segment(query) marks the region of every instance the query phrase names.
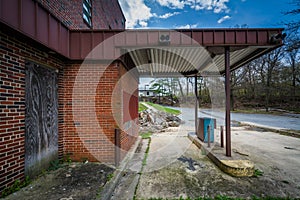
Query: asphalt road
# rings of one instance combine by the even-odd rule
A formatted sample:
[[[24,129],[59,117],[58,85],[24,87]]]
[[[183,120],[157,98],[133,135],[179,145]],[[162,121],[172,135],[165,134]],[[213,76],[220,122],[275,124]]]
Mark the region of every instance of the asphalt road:
[[[231,120],[237,121],[240,122],[247,122],[254,123],[258,125],[266,126],[275,128],[280,129],[300,130],[300,119],[299,117],[291,116],[283,116],[267,114],[253,114],[235,113],[231,113]],[[217,124],[220,125],[224,125],[225,121],[225,112],[222,112],[214,110],[204,109],[200,109],[198,113],[199,118],[200,117],[208,117],[213,116],[211,117],[217,118]],[[182,115],[183,120],[184,120],[188,123],[193,123],[194,118],[195,114],[194,108],[176,108],[180,110],[181,110],[184,115]]]

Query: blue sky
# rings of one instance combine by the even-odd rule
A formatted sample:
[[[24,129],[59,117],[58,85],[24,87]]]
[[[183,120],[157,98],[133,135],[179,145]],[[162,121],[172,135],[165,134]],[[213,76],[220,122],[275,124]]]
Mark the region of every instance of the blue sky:
[[[264,27],[268,28],[277,27],[283,27],[283,23],[291,20],[298,21],[300,20],[299,16],[285,16],[283,12],[291,10],[296,7],[290,3],[294,0],[119,0],[122,9],[126,18],[126,28],[168,28],[172,29],[179,28],[234,28],[236,25],[241,26],[245,25],[250,28],[260,28]]]

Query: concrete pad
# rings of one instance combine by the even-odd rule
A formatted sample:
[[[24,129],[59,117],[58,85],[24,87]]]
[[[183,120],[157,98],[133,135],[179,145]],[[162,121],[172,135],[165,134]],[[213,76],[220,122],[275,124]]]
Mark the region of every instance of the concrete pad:
[[[144,172],[149,172],[154,171],[167,166],[172,163],[178,158],[185,153],[185,152],[189,147],[192,143],[187,137],[179,137],[172,135],[167,134],[169,133],[163,133],[165,134],[153,135],[151,138],[150,149],[147,160],[147,164],[145,167]]]
[[[228,174],[232,176],[239,177],[248,177],[253,176],[254,172],[254,163],[249,160],[240,158],[242,156],[233,152],[231,157],[226,157],[224,148],[221,148],[212,144],[211,143],[211,148],[209,148],[205,145],[208,145],[204,143],[193,133],[189,133],[188,138],[207,154],[208,157],[223,171]]]

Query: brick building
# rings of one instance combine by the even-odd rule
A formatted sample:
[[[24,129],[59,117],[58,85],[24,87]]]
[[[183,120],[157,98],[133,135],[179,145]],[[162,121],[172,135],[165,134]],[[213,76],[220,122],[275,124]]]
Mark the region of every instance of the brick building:
[[[123,131],[119,133],[120,141],[117,145],[126,151],[121,151],[115,147],[116,141],[115,133],[118,126],[111,103],[113,91],[118,90],[117,95],[114,99],[114,104],[121,108],[124,101],[131,101],[133,113],[137,112],[137,91],[127,94],[123,86],[116,88],[116,84],[121,76],[129,69],[128,63],[119,60],[95,62],[91,64],[82,64],[83,58],[72,59],[70,48],[76,49],[77,35],[77,30],[107,30],[112,29],[122,31],[125,27],[125,19],[117,0],[52,0],[0,0],[0,7],[0,46],[0,176],[0,192],[18,179],[23,180],[26,175],[34,176],[48,167],[50,161],[68,155],[74,161],[90,160],[114,164],[117,156],[122,158],[135,141],[137,134],[137,126],[131,126],[131,136]],[[78,90],[88,91],[90,87],[94,86],[95,92],[78,96],[79,106],[89,107],[88,102],[92,103],[96,106],[92,111],[83,110],[85,114],[74,117],[72,99],[74,94],[73,90],[79,70],[83,71],[83,82],[78,81]],[[137,87],[138,79],[134,74],[127,82]],[[127,120],[135,123],[135,113]],[[93,75],[96,81],[101,73],[101,82],[94,82]],[[118,120],[124,121],[122,112]],[[95,119],[91,120],[90,115],[95,115]],[[71,33],[75,34],[71,39]]]
[[[52,160],[68,156],[75,161],[85,160],[116,164],[123,158],[136,140],[138,133],[138,77],[143,76],[175,76],[179,74],[192,77],[197,81],[198,76],[215,76],[214,70],[225,75],[226,90],[230,92],[230,70],[234,70],[256,58],[282,45],[283,29],[279,28],[267,29],[226,29],[152,30],[125,30],[125,19],[117,0],[0,0],[0,170],[0,191],[18,179],[23,180],[25,175],[34,176],[47,167]],[[226,93],[226,148],[226,155],[230,156],[230,94]],[[197,109],[195,115],[195,123],[197,118]]]

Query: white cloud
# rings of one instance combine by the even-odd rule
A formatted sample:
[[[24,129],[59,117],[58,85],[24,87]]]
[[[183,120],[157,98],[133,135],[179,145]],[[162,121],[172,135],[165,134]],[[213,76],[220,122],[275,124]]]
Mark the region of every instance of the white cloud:
[[[147,27],[148,23],[147,22],[153,15],[151,12],[151,8],[149,8],[146,4],[145,6],[144,0],[119,0],[120,5],[122,9],[126,19],[126,28],[145,27]]]
[[[145,4],[144,0],[119,0],[120,5],[122,9],[126,19],[126,28],[147,28],[148,24],[148,21],[152,18],[166,19],[176,15],[180,14],[180,12],[171,12],[160,15],[152,12],[150,7]],[[195,10],[210,10],[215,13],[221,13],[223,12],[228,13],[229,11],[227,4],[230,0],[155,0],[159,5],[167,7],[173,9],[184,9],[185,5]],[[227,18],[219,20],[221,24],[224,20],[228,20],[228,16]],[[186,28],[194,28],[190,25],[191,26]]]
[[[185,5],[185,1],[183,0],[157,0],[157,1],[161,6],[165,6],[173,9],[183,9]]]
[[[120,5],[122,9],[126,19],[126,28],[146,28],[148,25],[148,20],[151,18],[155,18],[166,19],[172,17],[172,16],[180,14],[180,12],[167,13],[160,15],[151,12],[151,8],[147,6],[144,2],[144,0],[119,0]]]
[[[156,16],[161,19],[166,19],[175,15],[177,15],[181,13],[179,12],[174,12],[172,13],[166,13],[162,15]]]
[[[186,29],[197,28],[198,24],[191,24],[193,25],[189,24],[185,24],[187,25],[177,26],[174,28],[181,29]]]
[[[186,6],[188,6],[193,9],[198,10],[211,10],[215,13],[225,12],[229,12],[229,9],[226,4],[227,2],[228,4],[229,0],[156,0],[161,6],[165,6],[172,9],[182,9]]]
[[[229,9],[228,8],[226,4],[226,3],[230,1],[228,0],[221,0],[217,1],[214,1],[213,6],[214,4],[214,13],[219,13],[223,11],[228,12]]]
[[[227,20],[231,19],[231,17],[227,15],[223,17],[218,20],[217,23],[221,24],[222,23]]]

